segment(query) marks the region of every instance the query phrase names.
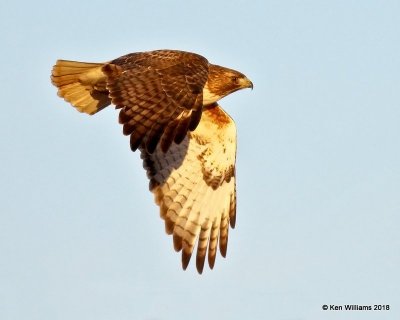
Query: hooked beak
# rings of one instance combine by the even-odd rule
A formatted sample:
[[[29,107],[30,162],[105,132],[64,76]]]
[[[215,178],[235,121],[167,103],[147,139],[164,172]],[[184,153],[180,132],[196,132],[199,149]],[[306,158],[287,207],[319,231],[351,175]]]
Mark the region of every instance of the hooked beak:
[[[247,77],[243,79],[243,87],[246,88],[251,88],[253,91],[253,85],[252,81],[250,81]]]

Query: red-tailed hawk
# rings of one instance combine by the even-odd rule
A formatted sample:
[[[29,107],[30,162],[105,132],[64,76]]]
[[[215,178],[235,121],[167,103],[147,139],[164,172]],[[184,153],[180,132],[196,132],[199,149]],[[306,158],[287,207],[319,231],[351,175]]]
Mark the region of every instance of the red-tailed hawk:
[[[155,202],[160,206],[160,214],[165,222],[166,232],[173,235],[174,250],[182,251],[182,268],[186,269],[197,241],[196,268],[202,274],[207,250],[210,269],[214,266],[218,242],[221,255],[226,257],[229,224],[234,229],[236,212],[235,169],[236,147],[236,128],[234,122],[218,105],[217,101],[229,94],[240,89],[253,87],[252,82],[238,71],[211,64],[203,57],[197,54],[173,50],[159,50],[147,52],[132,53],[105,63],[87,63],[72,61],[58,60],[52,71],[51,80],[58,89],[58,95],[68,101],[79,111],[92,115],[112,103],[120,110],[119,120],[123,127],[123,133],[130,136],[130,144],[133,151],[139,148],[150,183],[150,190],[155,194]]]

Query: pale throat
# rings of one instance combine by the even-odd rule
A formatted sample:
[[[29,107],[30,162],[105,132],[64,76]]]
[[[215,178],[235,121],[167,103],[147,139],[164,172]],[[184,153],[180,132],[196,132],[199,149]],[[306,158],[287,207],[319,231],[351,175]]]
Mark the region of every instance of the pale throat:
[[[216,102],[222,98],[224,96],[217,95],[209,91],[208,84],[206,83],[203,89],[203,104],[204,106],[212,104]]]

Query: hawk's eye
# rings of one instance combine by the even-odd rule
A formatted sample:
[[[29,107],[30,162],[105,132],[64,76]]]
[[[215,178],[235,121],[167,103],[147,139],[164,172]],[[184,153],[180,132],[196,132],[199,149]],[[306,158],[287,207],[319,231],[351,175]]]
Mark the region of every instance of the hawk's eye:
[[[233,83],[238,84],[239,82],[239,78],[236,76],[232,77],[232,79]]]

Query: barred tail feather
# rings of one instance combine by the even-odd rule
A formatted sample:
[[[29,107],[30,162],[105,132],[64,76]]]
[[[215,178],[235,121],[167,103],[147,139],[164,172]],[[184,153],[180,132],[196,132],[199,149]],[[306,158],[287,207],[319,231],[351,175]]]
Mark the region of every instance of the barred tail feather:
[[[93,115],[107,106],[111,103],[106,86],[106,78],[102,71],[103,63],[90,63],[62,60],[58,60],[52,70],[51,81],[58,89],[58,95],[74,106],[78,111]]]

